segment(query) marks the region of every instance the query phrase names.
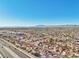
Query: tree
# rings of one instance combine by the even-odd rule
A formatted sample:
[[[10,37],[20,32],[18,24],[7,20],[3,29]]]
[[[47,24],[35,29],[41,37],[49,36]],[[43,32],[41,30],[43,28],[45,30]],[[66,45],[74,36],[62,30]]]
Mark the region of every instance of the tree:
[[[49,43],[54,43],[54,39],[52,38],[50,38],[49,41]]]

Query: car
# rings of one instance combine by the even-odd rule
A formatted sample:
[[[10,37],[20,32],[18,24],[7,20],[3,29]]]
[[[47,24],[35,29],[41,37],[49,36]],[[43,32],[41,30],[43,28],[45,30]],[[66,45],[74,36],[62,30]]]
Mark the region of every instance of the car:
[[[8,46],[9,48],[11,47],[9,46]]]
[[[3,46],[2,47],[3,49]]]

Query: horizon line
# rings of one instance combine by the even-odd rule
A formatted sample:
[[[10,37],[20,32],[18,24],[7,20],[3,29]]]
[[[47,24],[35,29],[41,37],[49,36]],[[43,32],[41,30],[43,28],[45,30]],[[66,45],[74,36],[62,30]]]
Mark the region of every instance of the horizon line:
[[[56,25],[34,25],[30,26],[32,25],[28,26],[0,26],[0,28],[9,27],[15,27],[13,28],[18,27],[40,27],[44,26],[42,27],[46,26],[44,27],[56,26],[79,26],[79,24],[61,24],[63,25],[58,24]]]

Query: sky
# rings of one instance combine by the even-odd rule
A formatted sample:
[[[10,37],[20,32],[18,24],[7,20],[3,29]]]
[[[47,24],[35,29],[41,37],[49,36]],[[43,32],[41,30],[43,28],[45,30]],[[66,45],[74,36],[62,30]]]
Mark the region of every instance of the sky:
[[[59,25],[74,24],[79,24],[79,0],[0,0],[0,26],[28,26],[43,25]]]

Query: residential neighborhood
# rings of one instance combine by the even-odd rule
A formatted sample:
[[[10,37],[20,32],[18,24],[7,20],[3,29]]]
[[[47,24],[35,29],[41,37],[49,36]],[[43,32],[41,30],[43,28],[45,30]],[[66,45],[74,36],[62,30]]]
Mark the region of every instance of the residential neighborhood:
[[[23,51],[25,51],[24,53],[28,52],[26,53],[30,54],[30,58],[31,56],[32,55],[39,58],[65,58],[65,57],[69,58],[73,57],[76,58],[74,57],[79,57],[79,28],[72,27],[68,28],[70,27],[59,27],[51,28],[53,27],[49,28],[51,27],[47,28],[38,28],[40,29],[36,28],[32,28],[32,29],[30,28],[22,30],[23,29],[16,30],[18,29],[10,29],[0,30],[0,37],[1,39],[6,41],[10,43],[16,47]]]

